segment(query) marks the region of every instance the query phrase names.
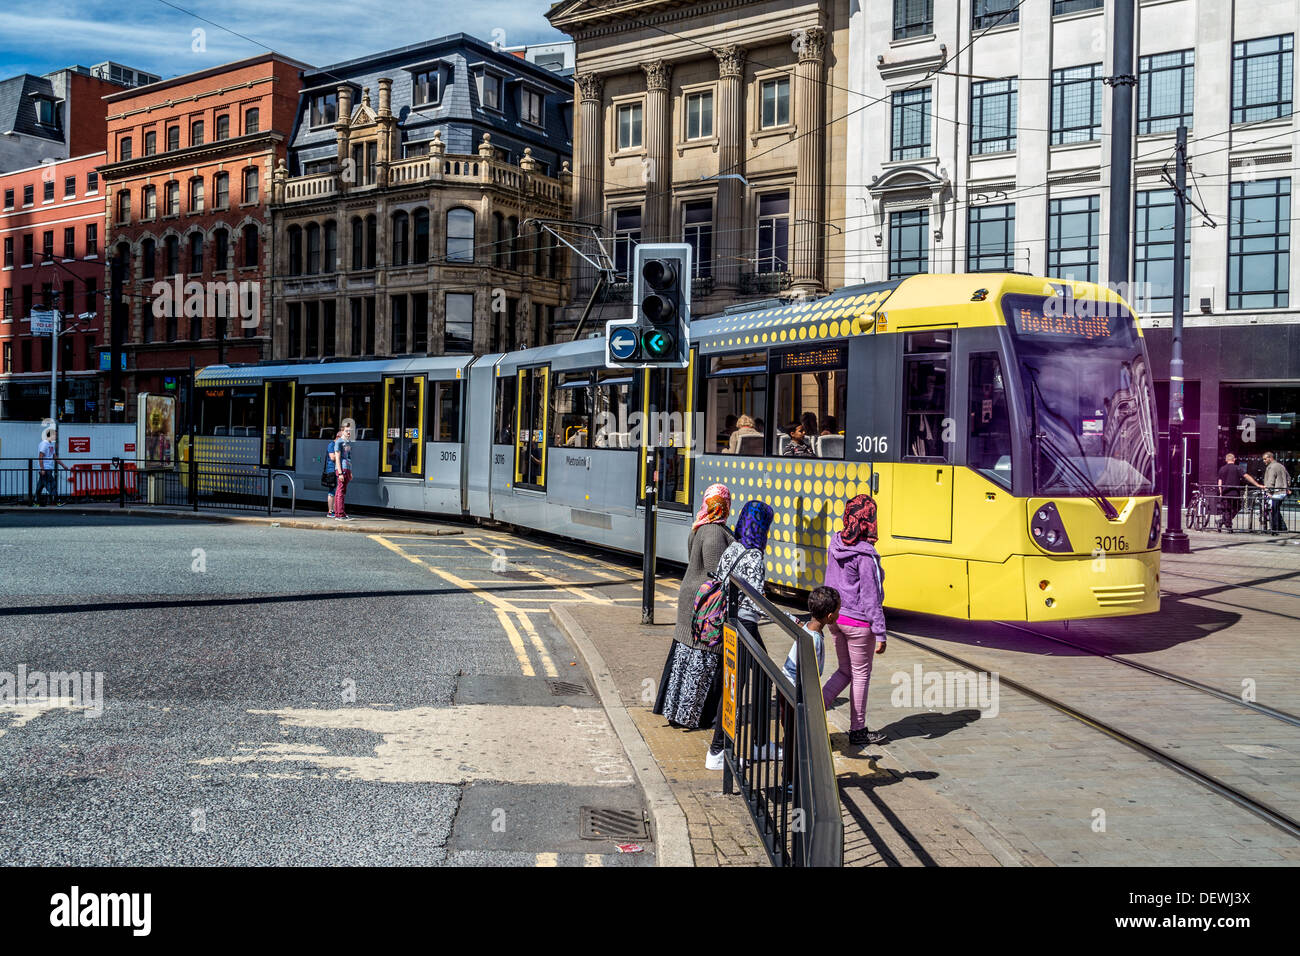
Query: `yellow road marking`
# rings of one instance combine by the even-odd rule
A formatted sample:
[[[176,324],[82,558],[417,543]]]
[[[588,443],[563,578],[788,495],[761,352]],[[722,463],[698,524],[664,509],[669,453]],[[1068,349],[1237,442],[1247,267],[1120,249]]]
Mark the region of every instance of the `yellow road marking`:
[[[589,867],[603,867],[603,859],[601,855],[597,854],[584,854],[584,866]]]
[[[593,594],[589,591],[577,589],[558,579],[534,569],[521,569],[527,574],[542,582],[574,595],[580,599],[590,603],[603,604],[611,603],[609,599]],[[466,539],[467,544],[491,556],[496,557],[488,547],[475,541]]]
[[[510,604],[456,576],[431,565],[420,558],[408,555],[399,547],[382,536],[376,534],[369,537],[395,553],[424,568],[459,588],[482,597],[497,609],[499,619],[515,652],[518,661],[525,676],[535,676],[522,639],[505,613],[513,609]]]
[[[538,853],[536,856],[536,865],[539,867],[554,867],[558,866],[558,853]]]
[[[529,639],[541,660],[542,664],[547,676],[554,678],[560,676],[536,628],[533,624],[527,613],[521,610],[516,612],[519,616],[520,620]]]

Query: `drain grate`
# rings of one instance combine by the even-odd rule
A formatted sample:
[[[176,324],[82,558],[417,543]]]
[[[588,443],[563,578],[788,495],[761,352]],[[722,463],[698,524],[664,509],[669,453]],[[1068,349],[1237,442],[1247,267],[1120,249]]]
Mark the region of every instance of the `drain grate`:
[[[585,806],[580,808],[580,838],[587,840],[616,839],[647,839],[649,834],[647,821],[642,810],[634,810]]]
[[[585,683],[572,682],[557,680],[547,680],[550,692],[554,696],[590,696],[591,692]]]

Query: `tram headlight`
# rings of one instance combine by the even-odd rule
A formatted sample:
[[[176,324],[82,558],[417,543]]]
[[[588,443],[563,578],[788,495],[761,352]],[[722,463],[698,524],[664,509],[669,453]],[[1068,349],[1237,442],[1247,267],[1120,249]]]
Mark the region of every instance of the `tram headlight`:
[[[1158,501],[1153,508],[1153,516],[1148,539],[1148,549],[1154,548],[1157,544],[1159,540],[1161,532],[1161,507]]]
[[[1054,553],[1067,553],[1073,550],[1057,507],[1053,502],[1046,502],[1035,509],[1031,517],[1030,529],[1032,538],[1035,544],[1046,551]]]

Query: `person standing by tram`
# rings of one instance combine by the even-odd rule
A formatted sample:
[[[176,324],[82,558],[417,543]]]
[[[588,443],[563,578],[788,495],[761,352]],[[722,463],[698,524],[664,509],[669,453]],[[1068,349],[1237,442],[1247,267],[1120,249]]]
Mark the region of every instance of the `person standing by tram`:
[[[1270,521],[1270,534],[1275,535],[1286,529],[1281,514],[1282,505],[1290,490],[1290,476],[1287,470],[1271,451],[1263,452],[1265,468],[1263,487],[1269,503]]]
[[[350,520],[345,510],[345,494],[352,475],[351,458],[351,440],[355,424],[352,419],[348,418],[343,420],[335,439],[331,444],[333,461],[337,478],[333,501],[333,517],[338,520]]]
[[[707,576],[715,571],[723,554],[734,539],[726,524],[731,508],[731,495],[726,485],[718,483],[707,487],[688,539],[688,565],[680,588],[675,629],[652,712],[665,716],[671,725],[693,729],[705,726],[716,710],[720,693],[720,682],[714,679],[720,671],[720,654],[717,649],[696,645],[693,629],[696,595]],[[710,697],[716,685],[718,698]]]
[[[827,555],[827,566],[823,585],[836,590],[842,598],[838,618],[824,629],[835,641],[839,667],[823,687],[823,702],[828,711],[845,686],[850,686],[850,746],[877,745],[889,742],[889,736],[866,727],[866,706],[874,654],[884,654],[886,649],[886,627],[883,606],[883,568],[874,544],[878,538],[875,500],[868,495],[860,494],[849,500],[844,509],[841,531],[834,533]]]

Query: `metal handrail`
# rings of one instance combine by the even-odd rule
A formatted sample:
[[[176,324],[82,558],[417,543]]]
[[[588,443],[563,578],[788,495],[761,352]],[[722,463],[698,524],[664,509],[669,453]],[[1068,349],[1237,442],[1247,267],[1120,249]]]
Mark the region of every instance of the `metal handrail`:
[[[750,655],[794,711],[796,759],[793,806],[803,812],[802,826],[793,829],[791,862],[796,866],[840,867],[843,863],[843,821],[816,656],[811,637],[757,589],[731,571],[727,577],[727,617]],[[738,588],[797,644],[798,682],[792,686],[782,670],[738,623],[734,610],[737,604],[734,588]],[[742,781],[741,789],[760,833],[763,829],[755,815],[756,794],[745,792],[744,778],[735,765],[734,746],[728,750],[724,770],[724,791],[730,792],[733,775]],[[779,862],[779,856],[767,848],[774,862]]]
[[[268,514],[273,509],[274,491],[274,481],[275,477],[280,476],[287,480],[291,494],[291,507],[290,512],[291,516],[296,515],[296,483],[293,477],[290,473],[283,471],[272,471],[268,478]]]

